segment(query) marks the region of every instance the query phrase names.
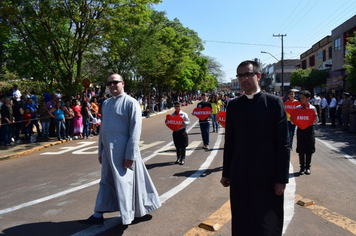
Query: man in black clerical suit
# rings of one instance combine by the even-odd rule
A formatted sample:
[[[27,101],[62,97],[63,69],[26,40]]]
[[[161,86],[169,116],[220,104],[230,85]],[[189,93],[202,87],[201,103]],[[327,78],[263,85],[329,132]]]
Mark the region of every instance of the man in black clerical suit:
[[[227,108],[225,134],[225,139],[222,177],[220,182],[225,187],[230,186],[230,194],[232,217],[232,235],[252,236],[277,235],[282,235],[283,223],[283,212],[284,190],[289,177],[289,169],[290,153],[286,111],[282,100],[278,97],[261,91],[258,83],[261,77],[259,65],[254,61],[244,61],[237,67],[237,77],[241,87],[244,91],[244,95],[230,101]]]

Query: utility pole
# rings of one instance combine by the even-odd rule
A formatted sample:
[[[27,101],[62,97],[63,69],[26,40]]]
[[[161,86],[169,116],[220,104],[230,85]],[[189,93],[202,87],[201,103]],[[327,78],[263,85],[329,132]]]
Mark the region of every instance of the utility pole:
[[[273,37],[279,37],[281,38],[282,48],[281,64],[281,75],[282,91],[282,98],[284,98],[284,64],[283,57],[284,59],[283,43],[283,37],[288,35],[284,34],[279,34],[277,35],[273,34]]]

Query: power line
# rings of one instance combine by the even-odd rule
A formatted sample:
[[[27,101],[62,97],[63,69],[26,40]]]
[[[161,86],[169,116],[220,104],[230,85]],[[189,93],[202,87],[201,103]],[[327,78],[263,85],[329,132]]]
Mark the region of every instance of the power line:
[[[249,43],[233,42],[220,41],[210,40],[204,40],[202,41],[209,42],[223,43],[228,44],[238,44],[242,45],[257,46],[266,46],[279,48],[280,46],[275,45],[261,44],[253,44]],[[287,48],[310,48],[308,47],[294,46],[290,46]]]
[[[285,31],[286,28],[298,17],[309,4],[312,0],[310,0],[299,12],[293,19],[294,20],[290,21],[290,23],[281,30],[284,31]]]

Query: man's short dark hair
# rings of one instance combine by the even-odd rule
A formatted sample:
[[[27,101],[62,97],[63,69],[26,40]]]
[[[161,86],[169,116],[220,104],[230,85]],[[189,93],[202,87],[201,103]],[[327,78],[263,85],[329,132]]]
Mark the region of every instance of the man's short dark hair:
[[[175,101],[174,104],[174,106],[178,105],[181,106],[181,103],[177,101]]]
[[[237,70],[241,67],[243,66],[247,66],[252,65],[253,67],[253,72],[258,73],[260,73],[260,65],[256,62],[251,60],[247,60],[242,62],[238,65]]]
[[[301,91],[300,94],[300,95],[304,95],[306,98],[310,98],[311,97],[311,93],[307,90],[303,90],[305,91]]]
[[[202,93],[201,96],[206,96],[206,94],[204,93]]]

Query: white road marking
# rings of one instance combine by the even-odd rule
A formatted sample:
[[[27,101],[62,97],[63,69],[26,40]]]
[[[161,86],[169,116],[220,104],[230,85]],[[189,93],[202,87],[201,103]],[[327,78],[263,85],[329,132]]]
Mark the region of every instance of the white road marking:
[[[72,152],[72,154],[81,155],[96,154],[98,154],[98,147],[96,146],[93,146],[85,148]],[[85,152],[90,149],[94,149],[96,150],[89,152]]]
[[[159,149],[154,152],[155,153],[158,155],[167,155],[174,156],[176,155],[176,151],[175,147],[171,145],[171,146]],[[186,151],[186,156],[190,156],[198,146],[199,146],[202,141],[193,141],[187,146]]]
[[[151,147],[164,143],[164,141],[158,141],[148,144],[144,144],[144,141],[140,141],[139,147],[140,145],[140,151],[142,151]]]
[[[286,187],[284,195],[284,219],[283,230],[283,234],[285,233],[294,215],[295,203],[295,198],[296,184],[294,176],[289,178],[289,182],[286,186]],[[289,171],[290,175],[294,173],[292,163],[290,163],[290,167]]]
[[[205,162],[202,164],[198,170],[181,183],[175,187],[160,196],[160,199],[162,203],[163,203],[185,188],[186,187],[199,177],[208,169],[218,152],[220,143],[221,143],[222,137],[223,136],[219,135],[214,145],[214,147],[210,154],[207,158]]]
[[[222,137],[223,136],[219,135],[214,145],[214,147],[210,154],[207,158],[205,162],[200,166],[199,170],[194,173],[178,185],[160,196],[160,199],[162,203],[166,202],[166,201],[185,188],[195,180],[201,176],[209,167],[217,154],[219,149],[219,147]],[[70,236],[94,236],[111,228],[115,226],[120,223],[120,217],[116,217],[114,218],[105,220],[104,226],[99,227],[97,226],[93,226],[86,229],[78,232]]]
[[[70,193],[80,190],[84,188],[92,186],[99,183],[101,179],[99,179],[89,183],[78,186],[58,193],[32,201],[15,206],[1,210],[0,211],[0,215],[20,209],[50,200],[67,194]],[[60,152],[49,152],[41,154],[42,155],[50,155],[72,151],[92,144],[96,142],[78,142],[83,144],[75,147],[64,147],[60,149],[65,149],[64,151]],[[143,160],[144,162],[150,159],[155,156],[157,154],[153,154]],[[188,132],[195,126],[197,122],[193,125],[193,126],[188,129]],[[170,146],[174,142],[171,142],[164,146]],[[88,149],[92,147],[88,147],[87,149]]]
[[[63,147],[59,148],[64,150],[63,151],[51,152],[47,152],[39,154],[41,155],[58,155],[68,152],[78,149],[85,147],[92,144],[97,143],[95,142],[80,142],[78,143],[82,145],[71,147]]]
[[[32,201],[25,203],[12,207],[6,209],[0,210],[0,215],[17,210],[30,206],[59,197],[76,191],[86,188],[99,183],[100,181],[100,179],[75,187],[70,189],[45,197]]]
[[[356,165],[356,160],[351,156],[342,151],[341,151],[337,148],[334,147],[328,143],[318,138],[316,138],[318,141],[322,143],[326,146],[332,150],[334,150],[336,152],[340,153],[342,155],[348,160],[352,163]]]
[[[158,154],[154,153],[149,156],[143,159],[143,162],[145,162],[151,159],[157,155]],[[189,133],[192,128],[198,123],[198,119],[196,122],[187,129],[187,133]],[[172,145],[173,143],[173,141],[170,142],[161,148],[162,149],[164,149]]]

